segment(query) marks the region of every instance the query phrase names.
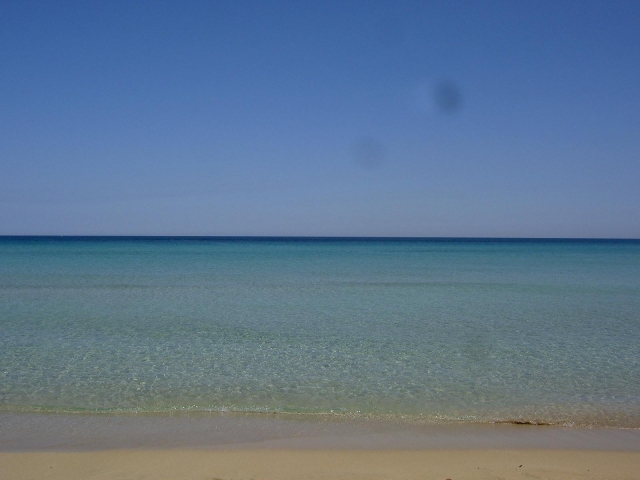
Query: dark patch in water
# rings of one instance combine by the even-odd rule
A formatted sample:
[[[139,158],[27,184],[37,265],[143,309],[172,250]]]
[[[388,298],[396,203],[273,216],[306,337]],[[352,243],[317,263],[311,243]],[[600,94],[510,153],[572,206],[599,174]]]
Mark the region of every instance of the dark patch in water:
[[[549,426],[554,425],[551,423],[542,421],[528,420],[503,420],[501,421],[497,421],[494,423],[501,424],[526,425],[545,426]]]

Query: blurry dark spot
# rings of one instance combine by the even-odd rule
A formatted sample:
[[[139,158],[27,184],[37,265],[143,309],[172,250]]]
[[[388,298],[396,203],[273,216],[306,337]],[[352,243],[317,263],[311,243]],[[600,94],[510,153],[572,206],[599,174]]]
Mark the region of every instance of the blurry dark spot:
[[[376,168],[384,159],[385,152],[382,144],[373,138],[369,137],[363,137],[354,145],[353,152],[354,161],[361,167],[371,169]]]
[[[436,84],[434,92],[435,99],[435,103],[438,109],[443,112],[449,113],[457,111],[460,107],[461,103],[461,95],[460,90],[454,82],[450,81],[441,81]]]

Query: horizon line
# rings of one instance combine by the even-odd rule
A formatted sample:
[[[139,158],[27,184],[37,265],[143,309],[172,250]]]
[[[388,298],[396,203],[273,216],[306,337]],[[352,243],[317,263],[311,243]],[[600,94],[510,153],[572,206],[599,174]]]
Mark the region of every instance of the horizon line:
[[[136,235],[96,234],[92,235],[80,234],[0,234],[0,238],[31,238],[35,239],[39,238],[56,239],[64,238],[71,239],[156,239],[223,239],[282,240],[286,239],[299,240],[434,240],[438,241],[447,240],[459,240],[530,241],[534,240],[541,241],[640,241],[640,238],[618,237],[520,237],[484,236],[363,236],[349,235],[345,236],[327,235],[227,235]]]

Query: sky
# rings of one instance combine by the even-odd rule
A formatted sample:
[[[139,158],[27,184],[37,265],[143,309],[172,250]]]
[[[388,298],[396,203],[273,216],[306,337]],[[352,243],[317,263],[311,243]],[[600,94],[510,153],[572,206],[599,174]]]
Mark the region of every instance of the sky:
[[[144,1],[49,2],[1,0],[0,5],[0,235],[240,235],[520,237],[599,237],[640,238],[640,1],[446,1]]]

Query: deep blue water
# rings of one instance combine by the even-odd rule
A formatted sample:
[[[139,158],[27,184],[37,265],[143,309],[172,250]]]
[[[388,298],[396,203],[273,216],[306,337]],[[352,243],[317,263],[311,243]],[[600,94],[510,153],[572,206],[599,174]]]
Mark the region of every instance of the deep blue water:
[[[566,424],[640,427],[640,241],[429,239],[385,239],[0,237],[0,409],[34,411],[121,411],[230,410],[408,417],[417,421],[499,421],[522,420]]]

